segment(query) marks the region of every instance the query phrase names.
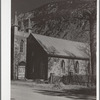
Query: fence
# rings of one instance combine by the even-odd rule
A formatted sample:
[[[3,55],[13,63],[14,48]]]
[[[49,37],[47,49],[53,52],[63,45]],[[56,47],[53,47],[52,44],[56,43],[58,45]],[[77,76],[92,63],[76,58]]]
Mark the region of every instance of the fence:
[[[69,84],[76,85],[88,85],[86,86],[91,85],[96,86],[96,76],[84,75],[71,75],[73,76],[68,75],[61,77],[53,75],[52,74],[50,81],[50,83],[53,83],[62,82],[67,85]]]
[[[69,84],[82,85],[96,85],[96,76],[84,75],[75,75],[71,76],[63,76],[62,78],[62,82],[65,84]]]

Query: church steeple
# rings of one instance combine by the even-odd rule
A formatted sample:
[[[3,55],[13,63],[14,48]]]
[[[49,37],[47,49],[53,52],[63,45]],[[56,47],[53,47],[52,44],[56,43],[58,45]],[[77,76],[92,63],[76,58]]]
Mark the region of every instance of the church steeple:
[[[21,22],[21,31],[25,31],[23,19]]]
[[[18,23],[17,12],[15,12],[15,14],[14,25],[13,24],[14,28],[14,33],[17,33],[19,25],[18,27]]]
[[[15,12],[15,18],[14,25],[18,26],[18,21],[17,16],[17,12]]]
[[[28,22],[28,33],[31,33],[32,31],[31,21],[29,17]]]

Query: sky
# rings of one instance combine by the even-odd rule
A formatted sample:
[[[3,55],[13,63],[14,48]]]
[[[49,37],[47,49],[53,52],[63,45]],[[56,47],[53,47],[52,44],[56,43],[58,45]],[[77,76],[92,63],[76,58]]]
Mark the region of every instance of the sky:
[[[14,14],[16,10],[17,11],[19,15],[19,13],[27,12],[34,9],[39,7],[43,5],[52,1],[58,1],[56,0],[11,0],[11,17],[14,18]]]

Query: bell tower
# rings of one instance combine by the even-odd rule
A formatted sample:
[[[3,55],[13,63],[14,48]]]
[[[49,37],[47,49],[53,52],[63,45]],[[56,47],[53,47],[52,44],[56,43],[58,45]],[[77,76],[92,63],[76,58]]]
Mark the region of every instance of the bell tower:
[[[15,36],[18,32],[18,26],[19,28],[18,23],[17,12],[15,12],[14,24],[13,25],[11,29],[11,79],[15,80],[16,78],[16,70],[15,66],[16,68],[15,63],[15,45],[14,47],[15,40]]]

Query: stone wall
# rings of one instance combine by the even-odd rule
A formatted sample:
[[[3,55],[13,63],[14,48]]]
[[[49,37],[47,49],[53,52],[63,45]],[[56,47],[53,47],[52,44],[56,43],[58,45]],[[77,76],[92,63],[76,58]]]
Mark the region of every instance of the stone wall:
[[[50,77],[50,73],[54,73],[57,77],[58,76],[68,75],[70,71],[73,75],[86,75],[87,74],[88,64],[87,66],[88,62],[89,61],[79,60],[77,60],[73,59],[75,60],[69,59],[57,58],[49,57],[48,60],[48,77]],[[74,67],[77,65],[75,65],[77,61],[78,61],[79,66],[77,67],[79,68]]]
[[[15,37],[14,42],[14,76],[15,78],[13,79],[17,79],[18,77],[18,71],[19,63],[23,61],[24,62],[26,63],[26,38],[21,36],[15,35],[14,39]],[[20,43],[23,39],[23,50],[21,53],[20,48]]]

